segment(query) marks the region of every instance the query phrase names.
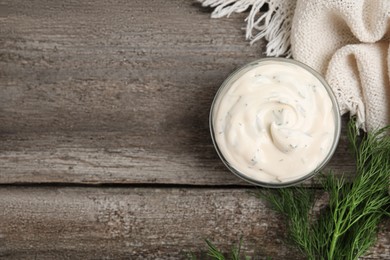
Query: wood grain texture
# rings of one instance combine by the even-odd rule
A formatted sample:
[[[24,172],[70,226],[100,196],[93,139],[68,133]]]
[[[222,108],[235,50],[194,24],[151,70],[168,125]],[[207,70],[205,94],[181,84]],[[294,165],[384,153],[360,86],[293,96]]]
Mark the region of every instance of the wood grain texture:
[[[137,1],[97,0],[85,2],[73,1],[2,1],[0,3],[0,183],[154,183],[216,185],[244,184],[224,167],[217,156],[212,145],[208,127],[208,114],[214,94],[226,76],[238,67],[261,56],[262,43],[249,47],[241,29],[245,14],[235,15],[228,19],[212,20],[208,12],[191,1]],[[353,162],[347,154],[346,141],[342,140],[338,151],[329,167],[339,173],[353,171]]]
[[[210,9],[203,9],[192,0],[126,0],[91,0],[85,1],[63,0],[0,0],[0,259],[185,259],[186,252],[193,251],[203,259],[205,247],[203,239],[207,237],[226,250],[243,235],[245,239],[244,251],[261,259],[269,255],[276,259],[301,259],[300,254],[284,244],[285,229],[279,216],[270,211],[262,202],[248,195],[246,185],[225,168],[214,151],[208,129],[208,115],[213,96],[224,79],[236,68],[262,56],[262,42],[250,47],[242,29],[245,14],[232,15],[229,19],[210,20]],[[339,173],[348,172],[347,177],[353,177],[354,163],[348,152],[345,127],[337,152],[327,168]],[[385,222],[377,243],[365,259],[386,259],[390,256],[389,222]],[[318,182],[315,178],[306,185],[314,185]],[[109,184],[95,187],[88,187],[92,184]],[[6,186],[15,183],[24,185]]]
[[[3,1],[1,25],[1,58],[2,84],[1,93],[2,117],[1,132],[38,132],[67,131],[122,131],[129,134],[154,134],[184,131],[194,128],[205,131],[207,127],[207,115],[213,94],[226,76],[238,66],[261,56],[261,45],[250,48],[244,39],[240,24],[243,16],[221,21],[211,20],[208,13],[204,13],[201,8],[192,5],[192,1],[141,1],[95,0],[84,3],[77,1],[12,1]]]
[[[113,259],[185,259],[187,253],[191,251],[201,256],[206,247],[203,239],[207,237],[225,251],[243,235],[245,240],[243,251],[250,255],[256,254],[258,260],[270,256],[274,259],[301,259],[302,255],[287,246],[284,240],[285,232],[280,216],[269,210],[261,200],[255,198],[242,189],[168,189],[134,188],[109,188],[105,189],[87,188],[42,188],[2,187],[0,191],[0,224],[0,256],[4,259],[18,259],[33,256],[37,259]],[[382,227],[377,244],[369,253],[366,259],[385,259],[390,253],[390,239],[386,234],[389,230]]]
[[[205,143],[201,137],[188,138],[185,134],[173,136],[174,142],[160,136],[142,136],[111,132],[92,132],[60,133],[38,134],[29,133],[25,134],[9,135],[3,134],[0,138],[1,143],[0,152],[0,182],[5,183],[126,183],[145,184],[149,183],[172,184],[208,185],[248,185],[228,171],[218,157],[210,141]],[[334,158],[325,171],[332,169],[339,174],[345,171],[353,172],[353,162],[346,145],[346,140],[342,140]],[[319,179],[315,178],[306,182],[307,185],[315,185]]]

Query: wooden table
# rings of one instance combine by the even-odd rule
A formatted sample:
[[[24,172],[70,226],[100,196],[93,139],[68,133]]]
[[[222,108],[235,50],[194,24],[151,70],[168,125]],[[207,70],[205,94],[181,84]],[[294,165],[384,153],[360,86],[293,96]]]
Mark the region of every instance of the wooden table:
[[[154,1],[92,0],[86,1],[0,0],[0,259],[114,259],[118,258],[141,259],[184,259],[189,251],[201,256],[206,248],[203,238],[209,238],[225,251],[242,236],[244,240],[244,251],[260,258],[271,256],[275,259],[300,259],[301,255],[285,243],[285,227],[280,216],[269,209],[264,202],[247,193],[254,188],[237,178],[226,169],[218,158],[211,142],[208,125],[208,113],[214,94],[224,79],[236,68],[262,56],[263,45],[259,43],[251,47],[245,40],[243,30],[245,14],[232,15],[229,19],[210,20],[210,11],[190,0]],[[353,161],[347,150],[344,130],[337,152],[327,169],[353,176]],[[389,221],[382,226],[377,243],[370,251],[366,259],[385,259],[390,257]],[[316,187],[317,178],[305,183],[309,187]]]

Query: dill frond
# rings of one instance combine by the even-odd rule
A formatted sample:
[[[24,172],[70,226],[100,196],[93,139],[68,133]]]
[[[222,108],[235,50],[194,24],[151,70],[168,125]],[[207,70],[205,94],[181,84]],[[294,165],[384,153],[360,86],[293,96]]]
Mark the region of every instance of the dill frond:
[[[314,205],[314,195],[312,190],[302,187],[273,190],[263,190],[258,195],[268,201],[276,211],[282,213],[285,217],[290,238],[309,259],[359,259],[375,242],[379,224],[384,217],[389,215],[390,203],[389,189],[390,185],[390,136],[386,134],[390,127],[382,129],[371,134],[369,133],[360,138],[354,122],[352,119],[348,127],[348,136],[356,161],[356,176],[352,183],[347,183],[343,177],[338,178],[331,174],[327,175],[322,184],[323,190],[329,194],[329,204],[327,209],[314,220],[310,218],[310,212]]]
[[[210,241],[206,239],[205,241],[206,241],[208,248],[208,256],[212,257],[212,259],[219,260],[225,260],[225,257],[219,249],[217,249],[215,245]]]
[[[237,246],[233,246],[230,255],[227,257],[225,257],[221,250],[220,250],[209,240],[205,240],[208,247],[208,251],[207,255],[211,257],[212,259],[217,260],[223,260],[227,259],[232,260],[239,260],[243,258],[240,257],[241,253],[242,239],[241,237]],[[252,258],[248,256],[243,256],[245,257],[242,259],[248,260],[249,260]]]
[[[377,131],[359,136],[355,121],[351,119],[348,126],[348,137],[352,151],[356,161],[356,174],[353,182],[347,182],[343,176],[337,177],[330,173],[323,177],[322,185],[322,191],[328,194],[329,200],[327,207],[321,210],[317,217],[313,217],[315,198],[315,193],[311,188],[298,187],[279,189],[262,189],[254,193],[258,197],[262,198],[269,202],[275,211],[283,215],[286,221],[289,239],[310,259],[345,260],[354,260],[364,255],[371,246],[375,243],[379,225],[383,218],[390,215],[390,126]],[[208,247],[208,255],[214,259],[219,260],[231,259],[240,260],[241,239],[238,247],[233,247],[230,257],[226,258],[210,241],[206,240]]]

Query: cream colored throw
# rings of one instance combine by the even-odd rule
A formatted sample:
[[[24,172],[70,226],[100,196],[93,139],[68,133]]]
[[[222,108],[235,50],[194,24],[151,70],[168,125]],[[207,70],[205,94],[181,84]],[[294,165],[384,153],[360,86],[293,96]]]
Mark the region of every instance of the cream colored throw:
[[[216,7],[211,17],[218,17],[227,16],[235,12],[242,12],[248,10],[246,37],[253,42],[264,37],[268,42],[266,52],[266,56],[288,56],[307,64],[324,75],[337,96],[342,114],[349,112],[357,117],[357,123],[363,130],[370,131],[390,124],[390,0],[244,0],[201,0],[202,5]],[[268,11],[260,13],[260,8],[268,4]]]

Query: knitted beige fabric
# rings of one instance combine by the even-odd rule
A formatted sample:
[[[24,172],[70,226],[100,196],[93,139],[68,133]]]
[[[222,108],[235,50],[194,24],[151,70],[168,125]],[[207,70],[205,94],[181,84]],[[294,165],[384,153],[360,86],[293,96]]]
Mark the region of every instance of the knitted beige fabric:
[[[309,65],[324,75],[337,96],[342,114],[349,112],[357,117],[357,125],[365,130],[370,131],[390,124],[390,4],[390,0],[199,0],[206,6],[216,7],[212,17],[227,16],[235,12],[242,12],[251,7],[247,20],[247,38],[255,41],[264,37],[268,42],[266,54],[270,56],[292,55],[293,58]],[[259,14],[259,10],[265,4],[269,4],[269,10],[263,14]],[[257,35],[252,36],[252,31],[256,31]]]
[[[350,111],[352,115],[356,115],[358,126],[368,131],[390,124],[390,74],[389,59],[390,51],[389,47],[390,23],[390,0],[349,0],[345,1],[335,0],[298,1],[293,20],[291,36],[292,57],[309,65],[323,74],[335,93],[340,104],[341,114]]]

